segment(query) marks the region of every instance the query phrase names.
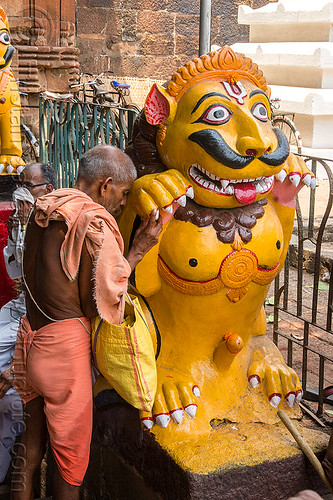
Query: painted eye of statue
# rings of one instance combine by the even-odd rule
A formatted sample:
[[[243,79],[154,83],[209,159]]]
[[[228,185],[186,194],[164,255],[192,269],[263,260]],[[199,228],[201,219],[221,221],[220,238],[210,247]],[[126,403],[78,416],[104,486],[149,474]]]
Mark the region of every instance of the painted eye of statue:
[[[197,121],[214,125],[220,125],[226,123],[230,118],[232,114],[230,110],[224,106],[215,104],[209,107]]]
[[[260,120],[266,122],[268,119],[268,111],[266,107],[263,103],[259,102],[255,104],[254,104],[251,110],[251,111],[253,115],[254,116]]]
[[[7,32],[4,32],[0,33],[0,42],[4,44],[9,45],[11,40],[10,41],[10,37],[8,33]]]

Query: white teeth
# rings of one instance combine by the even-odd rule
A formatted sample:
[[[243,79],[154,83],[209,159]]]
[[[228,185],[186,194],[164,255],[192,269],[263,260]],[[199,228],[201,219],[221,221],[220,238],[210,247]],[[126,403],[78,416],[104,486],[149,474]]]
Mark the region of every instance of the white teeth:
[[[0,166],[0,174],[3,172],[5,165],[1,163]]]
[[[258,178],[255,182],[255,186],[257,194],[260,194],[268,191],[271,187],[273,183],[274,177],[275,176],[272,176],[268,177],[264,177]]]
[[[233,195],[234,193],[234,188],[230,183],[225,189],[225,193],[229,195]]]
[[[156,416],[156,422],[159,426],[163,428],[167,427],[170,421],[170,419],[169,415],[165,414],[161,414],[161,415]]]
[[[10,174],[14,171],[14,167],[10,164],[8,165],[7,166],[7,173]]]
[[[194,197],[194,191],[192,187],[189,187],[186,192],[186,195],[191,199],[195,198]]]
[[[275,177],[282,183],[285,179],[287,175],[286,171],[283,168]]]
[[[301,178],[299,174],[291,174],[290,176],[289,174],[289,179],[292,184],[296,187],[299,185],[300,181]]]
[[[25,167],[24,165],[21,165],[16,168],[18,169],[16,169],[18,174],[19,174],[23,171]]]
[[[145,426],[146,427],[150,430],[153,427],[154,423],[152,419],[142,419],[142,421]]]
[[[156,210],[155,220],[158,220],[159,216],[159,209]]]
[[[316,178],[314,177],[311,179],[310,186],[313,190],[314,189],[316,188]]]
[[[173,209],[171,205],[167,206],[166,206],[162,208],[162,210],[169,214],[172,214],[173,213]]]
[[[195,418],[196,413],[197,409],[197,405],[193,404],[191,404],[185,407],[185,412],[191,419]]]
[[[184,195],[180,197],[176,200],[179,205],[183,207],[187,206],[186,205],[186,196]]]
[[[171,412],[171,416],[175,423],[179,425],[182,422],[184,413],[183,410],[178,409]]]
[[[234,186],[241,183],[254,183],[255,188],[257,193],[260,194],[267,192],[272,186],[274,180],[274,176],[262,176],[255,179],[251,178],[245,179],[223,179],[205,170],[204,168],[197,164],[193,164],[190,168],[189,172],[191,177],[195,180],[198,185],[215,193],[229,195],[229,196],[234,194]],[[220,182],[221,188],[216,182],[214,183],[210,182],[197,172],[201,172],[213,180]]]

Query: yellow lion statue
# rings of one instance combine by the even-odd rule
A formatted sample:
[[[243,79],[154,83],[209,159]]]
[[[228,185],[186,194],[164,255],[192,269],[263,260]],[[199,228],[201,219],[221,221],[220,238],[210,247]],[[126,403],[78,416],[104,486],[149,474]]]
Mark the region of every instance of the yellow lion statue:
[[[20,120],[20,97],[16,81],[10,68],[15,48],[11,44],[11,40],[9,30],[8,20],[4,11],[0,6],[0,138],[1,142],[0,161],[0,174],[14,174],[19,173],[23,170],[24,162],[21,157],[22,153],[21,143]]]
[[[276,424],[278,408],[285,408],[291,415],[300,416],[298,404],[302,396],[302,388],[296,372],[286,365],[280,352],[266,335],[265,298],[271,283],[283,267],[292,231],[295,211],[295,196],[303,185],[315,187],[315,179],[301,158],[289,153],[289,145],[281,130],[273,127],[271,121],[270,92],[263,74],[249,58],[226,47],[197,58],[177,70],[166,87],[154,84],[147,98],[143,112],[136,121],[132,141],[127,151],[134,160],[139,174],[119,224],[128,249],[140,216],[146,217],[153,209],[158,209],[163,218],[163,228],[158,245],[151,249],[135,270],[131,280],[145,310],[155,344],[158,375],[158,387],[153,412],[141,414],[142,420],[163,446],[177,454],[182,453],[179,443],[187,440],[189,436],[209,436],[213,427],[224,422]],[[193,460],[193,446],[187,451]],[[214,460],[208,450],[207,462]]]

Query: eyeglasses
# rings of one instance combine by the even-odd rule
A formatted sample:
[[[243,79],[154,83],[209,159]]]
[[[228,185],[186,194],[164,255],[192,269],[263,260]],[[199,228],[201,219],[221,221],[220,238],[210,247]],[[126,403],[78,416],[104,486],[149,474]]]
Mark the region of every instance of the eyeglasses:
[[[48,182],[41,183],[37,184],[33,184],[29,182],[19,181],[16,185],[16,187],[24,187],[28,189],[29,190],[33,188],[43,186],[48,184]]]

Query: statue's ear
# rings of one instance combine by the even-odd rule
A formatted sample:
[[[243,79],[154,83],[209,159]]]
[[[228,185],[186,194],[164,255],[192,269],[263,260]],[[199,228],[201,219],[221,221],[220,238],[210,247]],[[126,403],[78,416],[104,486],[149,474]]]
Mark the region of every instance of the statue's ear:
[[[175,99],[168,94],[167,90],[163,87],[155,83],[152,87],[146,99],[145,105],[144,109],[146,118],[149,124],[154,125],[158,125],[165,122],[169,117],[173,117],[177,106]]]

